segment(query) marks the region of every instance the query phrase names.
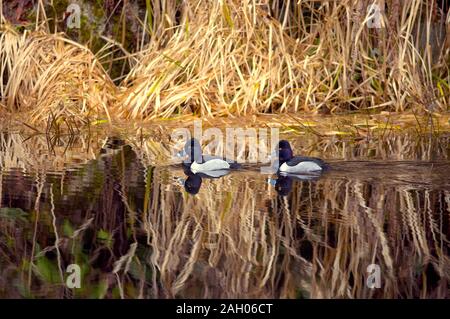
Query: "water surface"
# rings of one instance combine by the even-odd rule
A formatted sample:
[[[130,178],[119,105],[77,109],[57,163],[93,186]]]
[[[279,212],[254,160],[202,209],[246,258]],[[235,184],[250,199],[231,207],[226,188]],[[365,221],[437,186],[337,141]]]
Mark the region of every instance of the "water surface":
[[[95,135],[77,141],[62,139],[51,147],[42,137],[26,138],[18,134],[2,133],[0,147],[0,298],[174,298],[448,298],[450,274],[450,163],[448,159],[448,136],[441,137],[432,153],[427,141],[400,136],[359,145],[330,144],[328,150],[322,146],[328,141],[313,141],[292,137],[294,146],[327,158],[333,168],[318,178],[295,178],[261,174],[258,165],[245,165],[244,169],[219,178],[205,178],[189,175],[178,165],[166,163],[154,142],[143,144],[122,136],[119,142],[101,151],[102,139]],[[82,271],[81,289],[69,289],[65,284],[69,264],[79,264]],[[366,284],[369,264],[379,265],[381,273],[381,288],[371,289]]]

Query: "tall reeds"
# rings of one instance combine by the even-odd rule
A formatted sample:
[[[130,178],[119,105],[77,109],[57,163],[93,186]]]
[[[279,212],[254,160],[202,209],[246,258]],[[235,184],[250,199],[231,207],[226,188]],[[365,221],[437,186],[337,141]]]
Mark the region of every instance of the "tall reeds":
[[[51,34],[37,31],[29,33],[20,34],[5,24],[0,34],[0,92],[1,100],[8,112],[25,115],[25,119],[31,123],[48,121],[50,117],[59,120],[71,120],[78,123],[110,116],[110,107],[114,104],[116,88],[96,57],[85,47],[64,37],[60,34]]]
[[[133,118],[149,118],[188,112],[200,115],[238,115],[261,112],[336,112],[346,110],[379,110],[402,111],[409,109],[429,109],[431,104],[435,105],[433,111],[448,110],[448,85],[443,84],[448,78],[446,55],[432,55],[431,51],[444,52],[442,45],[444,25],[432,21],[436,14],[428,1],[411,1],[401,5],[395,1],[387,3],[387,11],[381,8],[380,29],[368,27],[373,14],[368,11],[368,3],[361,1],[288,2],[270,1],[261,3],[223,0],[215,2],[186,1],[179,29],[163,46],[156,38],[141,54],[140,61],[130,73],[125,82],[128,87],[122,105],[126,116]],[[374,1],[381,7],[385,2]]]
[[[217,115],[241,115],[265,112],[337,113],[343,111],[358,110],[366,112],[419,110],[437,112],[448,111],[449,82],[448,61],[449,55],[446,13],[436,6],[436,1],[365,1],[355,0],[333,1],[312,1],[244,0],[201,1],[197,0],[160,2],[149,0],[146,4],[144,21],[140,21],[141,33],[136,52],[125,52],[124,59],[129,59],[130,71],[117,88],[98,64],[114,58],[110,53],[116,43],[112,41],[94,57],[87,48],[56,35],[45,33],[30,33],[18,34],[3,23],[1,35],[0,60],[0,82],[1,102],[11,111],[33,109],[32,120],[45,118],[50,109],[54,112],[61,108],[71,114],[83,115],[101,112],[103,117],[112,112],[128,119],[148,119],[185,114],[212,116]],[[371,19],[377,19],[381,28],[371,27],[377,24]],[[370,11],[375,4],[379,9]]]

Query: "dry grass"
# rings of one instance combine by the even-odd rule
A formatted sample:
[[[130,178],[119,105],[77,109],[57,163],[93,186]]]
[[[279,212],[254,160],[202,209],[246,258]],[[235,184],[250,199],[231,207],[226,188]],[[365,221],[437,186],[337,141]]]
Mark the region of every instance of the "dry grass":
[[[278,22],[265,16],[260,10],[255,8],[249,11],[244,4],[230,1],[218,2],[193,2],[186,7],[182,25],[162,49],[158,49],[162,45],[157,41],[151,42],[147,50],[140,52],[139,62],[129,75],[125,82],[130,84],[130,89],[125,92],[123,107],[128,117],[139,118],[163,116],[167,117],[180,111],[193,112],[199,115],[237,115],[268,111],[273,105],[281,105],[280,110],[286,110],[288,106],[299,107],[290,91],[288,84],[295,84],[295,79],[300,70],[294,66],[292,55],[298,45],[295,40],[286,36]]]
[[[25,119],[31,124],[38,122],[42,123],[51,119],[57,121],[69,120],[76,123],[84,123],[90,119],[95,119],[100,116],[109,116],[110,106],[114,103],[116,88],[94,55],[86,48],[70,40],[64,38],[62,34],[49,34],[42,32],[36,32],[19,34],[9,27],[5,26],[0,35],[0,85],[2,100],[7,111],[14,114],[19,114],[21,119]]]
[[[351,109],[403,111],[407,109],[429,109],[444,111],[448,109],[448,68],[445,63],[447,55],[444,47],[441,55],[433,58],[430,50],[421,50],[424,39],[416,37],[417,31],[438,27],[434,22],[435,15],[424,1],[411,1],[400,6],[401,13],[389,10],[397,25],[378,30],[367,28],[366,6],[359,0],[360,6],[354,6],[354,1],[334,1],[321,4],[307,1],[295,2],[280,9],[281,2],[272,1],[273,14],[278,20],[267,15],[267,5],[250,1],[235,1],[228,0],[214,2],[186,1],[180,28],[162,44],[157,38],[144,50],[139,53],[139,61],[124,82],[129,89],[125,91],[122,105],[126,116],[130,118],[151,118],[191,112],[200,115],[238,115],[263,112],[337,112]],[[432,37],[428,30],[429,44],[434,48],[439,47],[440,40]],[[373,56],[371,52],[376,49],[380,57]],[[353,8],[362,11],[356,15]]]
[[[146,21],[140,21],[144,31],[137,52],[124,53],[132,68],[119,87],[114,86],[98,62],[111,63],[113,58],[111,52],[121,48],[119,44],[112,41],[95,56],[85,47],[57,35],[42,31],[19,34],[3,23],[0,41],[0,82],[1,102],[9,112],[30,111],[31,121],[47,121],[49,113],[82,118],[116,114],[125,119],[149,119],[186,114],[194,114],[203,116],[240,115],[269,112],[336,113],[350,110],[371,111],[396,111],[415,110],[441,112],[448,111],[449,87],[449,74],[448,70],[449,48],[445,39],[446,17],[432,6],[433,1],[385,1],[387,10],[383,13],[384,29],[373,29],[366,27],[369,19],[366,2],[353,0],[316,2],[312,1],[242,1],[232,0],[212,1],[188,0],[181,4],[171,0],[161,7],[158,1],[148,1]],[[39,22],[39,31],[46,23]]]

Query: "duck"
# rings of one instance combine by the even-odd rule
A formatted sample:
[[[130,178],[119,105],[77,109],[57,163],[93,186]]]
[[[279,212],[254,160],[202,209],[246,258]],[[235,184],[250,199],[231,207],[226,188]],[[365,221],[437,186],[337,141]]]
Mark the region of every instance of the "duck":
[[[223,175],[232,169],[236,169],[240,168],[240,164],[236,162],[216,156],[207,155],[203,155],[202,152],[201,146],[198,140],[194,138],[192,138],[186,142],[183,150],[177,155],[183,159],[183,165],[185,168],[189,168],[191,172],[195,174],[200,173],[213,177],[219,177]]]
[[[315,174],[323,172],[327,168],[327,164],[323,160],[319,158],[302,156],[294,156],[290,143],[286,140],[279,141],[277,149],[275,151],[278,155],[278,172],[288,174]]]

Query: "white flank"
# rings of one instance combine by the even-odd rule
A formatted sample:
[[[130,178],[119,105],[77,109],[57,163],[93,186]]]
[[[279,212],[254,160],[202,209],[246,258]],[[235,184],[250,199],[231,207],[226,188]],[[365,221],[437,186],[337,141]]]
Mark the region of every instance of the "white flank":
[[[227,162],[223,160],[219,159],[213,159],[201,164],[200,164],[194,161],[191,165],[190,169],[194,174],[198,172],[205,172],[209,171],[218,170],[229,169],[231,165]]]
[[[289,166],[285,163],[283,163],[280,167],[280,171],[282,172],[291,173],[295,173],[314,172],[321,171],[322,169],[319,165],[314,162],[310,161],[303,161],[305,162],[301,162],[295,166]]]

